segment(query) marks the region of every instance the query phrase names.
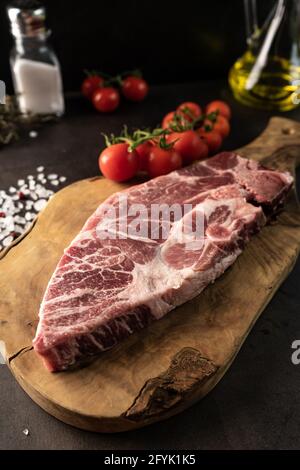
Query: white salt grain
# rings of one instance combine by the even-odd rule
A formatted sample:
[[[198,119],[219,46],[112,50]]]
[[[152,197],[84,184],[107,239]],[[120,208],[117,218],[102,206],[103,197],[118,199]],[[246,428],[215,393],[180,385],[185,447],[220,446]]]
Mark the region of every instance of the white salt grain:
[[[2,223],[5,228],[10,232],[14,230],[14,217],[11,215],[9,215],[4,218]]]
[[[25,436],[28,436],[29,435],[29,431],[26,427],[25,429],[22,430],[24,431],[22,431]]]
[[[30,210],[33,206],[34,202],[33,204],[33,201],[29,200],[26,201],[26,207],[25,205],[26,210]]]
[[[58,175],[54,174],[49,174],[48,177],[49,180],[56,180],[58,177]]]
[[[2,242],[2,245],[5,247],[11,244],[13,240],[13,236],[9,235],[11,236],[6,237]]]
[[[44,208],[47,203],[47,200],[45,199],[40,199],[34,203],[34,207],[35,211],[39,212],[40,211]]]
[[[37,194],[39,198],[47,198],[47,191],[48,193],[47,189],[42,187],[42,188],[36,190],[36,194]]]
[[[14,212],[15,207],[13,202],[11,198],[9,198],[11,197],[7,198],[3,205],[2,210],[4,212],[7,214],[13,214]]]
[[[46,188],[49,183],[53,186],[57,186],[61,183],[65,182],[67,178],[53,173],[46,176],[44,172],[44,166],[38,166],[36,169],[36,176],[28,175],[26,179],[22,178],[17,180],[16,186],[10,186],[7,191],[0,190],[0,212],[4,213],[6,217],[0,217],[0,252],[4,246],[8,246],[15,238],[23,233],[26,229],[32,225],[32,221],[36,216],[45,206],[50,198],[54,195],[54,191]]]
[[[6,230],[1,230],[0,235],[0,240],[2,240],[9,235],[9,232]]]
[[[39,134],[35,131],[33,130],[29,132],[29,136],[32,138],[36,138],[38,135]]]
[[[18,216],[14,217],[14,219],[17,224],[21,224],[21,225],[25,224],[25,218],[21,216],[16,215]]]
[[[26,212],[25,215],[26,222],[27,221],[31,221],[34,217],[35,215],[34,214],[30,212]]]

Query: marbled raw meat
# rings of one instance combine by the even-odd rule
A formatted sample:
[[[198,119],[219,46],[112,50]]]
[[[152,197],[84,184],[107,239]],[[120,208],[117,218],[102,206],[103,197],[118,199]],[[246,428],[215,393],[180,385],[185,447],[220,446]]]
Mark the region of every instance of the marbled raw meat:
[[[114,195],[100,205],[87,221],[80,232],[65,251],[48,285],[41,305],[36,336],[33,342],[35,351],[43,358],[46,367],[51,371],[64,370],[94,357],[117,344],[124,338],[161,318],[171,310],[197,295],[225,271],[237,258],[252,235],[259,231],[266,222],[264,211],[269,215],[275,213],[284,202],[293,180],[289,173],[282,173],[264,168],[256,162],[244,159],[231,152],[224,152],[210,159],[157,178]],[[192,204],[189,216],[195,216],[199,210],[204,218],[204,230],[202,238],[193,244],[187,244],[177,237],[185,222],[184,217],[173,222],[167,239],[146,237],[100,239],[97,230],[110,224],[105,215],[104,204],[117,205],[120,194],[127,196],[129,208],[136,203],[144,203],[149,210],[152,204]]]

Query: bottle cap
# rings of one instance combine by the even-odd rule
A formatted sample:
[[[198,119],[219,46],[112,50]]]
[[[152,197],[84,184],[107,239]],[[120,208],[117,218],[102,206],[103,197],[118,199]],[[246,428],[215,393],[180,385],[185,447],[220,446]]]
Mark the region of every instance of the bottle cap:
[[[15,0],[7,5],[7,11],[9,19],[11,23],[11,31],[14,36],[17,37],[25,36],[32,37],[45,34],[46,32],[45,19],[46,14],[45,12],[45,8],[39,1],[33,0]]]

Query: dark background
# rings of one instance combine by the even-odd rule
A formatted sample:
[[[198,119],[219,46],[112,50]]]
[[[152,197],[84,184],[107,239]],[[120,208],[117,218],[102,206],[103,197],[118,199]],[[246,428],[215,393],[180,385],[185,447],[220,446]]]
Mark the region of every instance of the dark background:
[[[84,75],[82,70],[95,68],[109,73],[113,73],[138,67],[142,69],[146,78],[153,84],[195,81],[199,80],[226,77],[229,69],[238,56],[244,52],[246,46],[245,35],[245,24],[243,0],[222,0],[178,2],[169,0],[153,1],[134,0],[118,1],[114,0],[104,1],[46,0],[47,16],[47,23],[52,31],[51,42],[61,62],[65,91],[77,90]],[[12,90],[9,63],[9,51],[13,43],[6,11],[8,1],[0,0],[0,78],[6,82],[9,94]],[[265,13],[271,0],[259,2],[261,17]]]

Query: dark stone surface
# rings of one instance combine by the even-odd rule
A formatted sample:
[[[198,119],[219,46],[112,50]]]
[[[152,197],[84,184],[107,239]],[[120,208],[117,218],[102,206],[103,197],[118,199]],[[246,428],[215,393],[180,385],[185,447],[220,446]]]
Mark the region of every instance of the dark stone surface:
[[[291,344],[296,339],[300,339],[300,297],[299,293],[300,263],[298,262],[290,276],[281,287],[256,324],[230,369],[212,392],[200,402],[176,417],[140,430],[116,435],[100,435],[82,431],[63,424],[40,409],[20,388],[5,365],[0,365],[0,449],[166,449],[170,448],[185,449],[297,449],[300,445],[300,398],[299,393],[300,367],[291,363]],[[250,109],[233,102],[229,92],[223,82],[213,82],[168,86],[153,88],[147,101],[139,105],[122,105],[121,109],[113,115],[105,116],[94,113],[84,101],[78,98],[68,101],[68,112],[61,122],[49,125],[40,130],[37,139],[26,137],[15,144],[0,150],[1,171],[0,176],[0,188],[6,188],[18,179],[35,171],[36,166],[44,165],[47,171],[68,176],[67,183],[98,174],[97,157],[103,143],[101,132],[118,132],[124,122],[129,126],[152,126],[159,122],[163,114],[175,107],[180,101],[194,99],[204,104],[211,99],[221,97],[231,101],[233,109],[232,132],[224,148],[233,149],[248,143],[262,131],[271,113]],[[300,110],[283,115],[300,120]],[[30,433],[27,437],[21,432],[26,427]]]

